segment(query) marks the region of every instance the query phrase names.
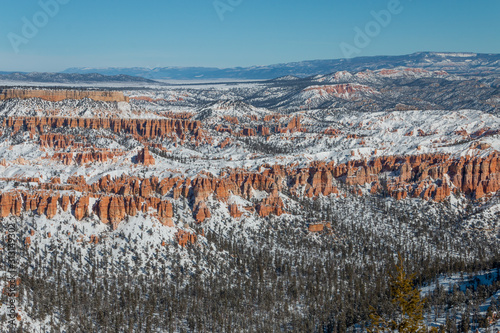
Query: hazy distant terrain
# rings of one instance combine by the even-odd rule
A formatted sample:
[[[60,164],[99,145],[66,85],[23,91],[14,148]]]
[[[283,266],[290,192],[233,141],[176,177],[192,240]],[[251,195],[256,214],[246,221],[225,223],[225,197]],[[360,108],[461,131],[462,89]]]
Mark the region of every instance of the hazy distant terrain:
[[[450,53],[420,52],[409,55],[393,56],[382,56],[362,57],[350,59],[317,60],[261,66],[229,68],[224,69],[200,67],[168,67],[146,68],[137,67],[131,68],[69,68],[63,73],[98,73],[106,75],[118,75],[123,74],[153,79],[198,80],[204,79],[208,80],[219,79],[270,79],[290,75],[300,77],[305,77],[320,74],[326,74],[344,70],[357,72],[365,70],[389,69],[399,67],[405,67],[422,68],[430,71],[437,70],[444,70],[452,74],[473,74],[480,75],[500,72],[500,54]]]

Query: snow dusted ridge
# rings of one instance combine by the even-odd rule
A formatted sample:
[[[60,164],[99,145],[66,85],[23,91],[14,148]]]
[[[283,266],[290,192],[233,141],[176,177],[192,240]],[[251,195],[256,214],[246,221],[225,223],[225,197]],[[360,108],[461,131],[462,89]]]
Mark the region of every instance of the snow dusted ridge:
[[[391,69],[399,67],[418,68],[423,68],[429,71],[442,70],[445,66],[452,74],[460,74],[477,71],[483,71],[498,70],[498,61],[500,57],[498,54],[484,54],[453,52],[419,52],[413,54],[397,56],[381,56],[363,57],[350,59],[318,60],[242,68],[227,68],[223,69],[207,68],[182,68],[176,67],[148,68],[70,68],[64,71],[68,73],[98,73],[109,75],[125,74],[162,80],[220,80],[224,79],[237,80],[252,80],[288,77],[305,77],[320,74],[327,74],[337,71],[346,71],[358,72],[366,70]]]
[[[314,313],[313,288],[321,294],[344,299],[353,284],[367,287],[353,296],[361,314],[350,321],[332,299],[319,304],[326,313],[314,318],[326,326],[334,318],[343,318],[345,327],[358,327],[367,317],[362,294],[384,303],[382,289],[396,252],[402,252],[412,259],[411,266],[429,280],[428,262],[436,262],[436,271],[452,272],[452,267],[473,267],[479,260],[485,268],[498,253],[500,169],[500,121],[494,81],[449,75],[445,72],[400,68],[349,73],[345,71],[302,79],[287,77],[266,82],[168,86],[124,90],[124,100],[97,101],[89,98],[52,100],[46,96],[24,97],[25,91],[0,101],[0,217],[16,226],[21,297],[17,301],[18,323],[40,333],[45,325],[55,325],[72,332],[76,318],[67,304],[51,314],[40,312],[31,288],[38,283],[67,290],[62,285],[76,283],[95,294],[94,286],[106,282],[106,288],[115,283],[124,295],[147,279],[172,288],[177,297],[160,296],[164,303],[188,295],[188,306],[194,306],[191,287],[214,299],[231,287],[242,292],[244,283],[251,283],[249,290],[281,283],[288,291],[269,302],[275,310],[287,306],[286,326],[305,320],[307,311]],[[182,312],[170,319],[180,329],[192,325]],[[263,300],[244,294],[240,297],[264,310]],[[228,305],[235,317],[246,317],[237,305]],[[163,318],[157,303],[150,310],[153,318]],[[254,269],[256,252],[267,266]],[[93,318],[89,327],[103,330],[104,324]],[[144,294],[150,295],[171,289],[145,289]],[[261,294],[279,295],[273,290],[258,289]],[[172,314],[183,307],[168,303]],[[0,315],[9,313],[6,303],[0,307]],[[33,278],[45,274],[51,277],[37,282]],[[242,332],[259,330],[236,325]],[[222,288],[215,283],[220,280],[228,282]],[[291,285],[292,278],[305,281]],[[376,277],[366,280],[365,271]],[[471,89],[478,98],[467,97]],[[158,323],[158,332],[167,330]]]

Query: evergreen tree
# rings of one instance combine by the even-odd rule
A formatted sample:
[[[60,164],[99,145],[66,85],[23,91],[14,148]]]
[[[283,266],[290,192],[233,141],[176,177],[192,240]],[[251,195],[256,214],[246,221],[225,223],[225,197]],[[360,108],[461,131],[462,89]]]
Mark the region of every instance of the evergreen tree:
[[[396,266],[396,273],[391,277],[390,288],[392,297],[391,302],[396,308],[393,318],[387,320],[375,312],[373,308],[370,315],[371,325],[367,332],[427,332],[427,328],[424,324],[423,319],[423,312],[424,302],[421,300],[418,289],[414,288],[413,284],[414,274],[408,276],[404,268],[404,261],[401,255],[399,255],[399,262]]]

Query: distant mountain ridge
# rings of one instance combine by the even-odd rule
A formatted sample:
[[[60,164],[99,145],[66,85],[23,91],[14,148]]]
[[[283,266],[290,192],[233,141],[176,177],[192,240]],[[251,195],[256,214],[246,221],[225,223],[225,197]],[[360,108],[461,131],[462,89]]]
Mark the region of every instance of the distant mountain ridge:
[[[149,79],[122,74],[110,76],[98,73],[42,73],[34,72],[30,73],[14,72],[10,73],[6,72],[0,72],[0,80],[26,82],[49,83],[99,83],[103,82],[126,83],[157,83],[157,82]]]
[[[170,67],[144,68],[140,67],[122,68],[111,67],[107,68],[68,68],[62,73],[73,73],[84,74],[97,73],[105,75],[126,75],[146,78],[156,80],[160,79],[181,80],[226,79],[259,80],[272,79],[285,76],[307,77],[312,75],[327,74],[339,71],[352,71],[375,70],[385,68],[409,67],[422,68],[429,70],[444,70],[452,74],[475,74],[480,75],[496,73],[500,73],[500,54],[492,54],[437,52],[421,52],[408,55],[390,56],[377,56],[361,57],[350,59],[315,60],[260,66],[227,68],[199,67]]]

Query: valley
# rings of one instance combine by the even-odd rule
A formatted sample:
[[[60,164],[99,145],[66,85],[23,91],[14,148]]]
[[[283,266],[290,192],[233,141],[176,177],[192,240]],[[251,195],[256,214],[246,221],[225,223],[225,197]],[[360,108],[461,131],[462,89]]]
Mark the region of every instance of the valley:
[[[82,332],[96,331],[165,332],[267,332],[271,331],[324,332],[361,331],[368,322],[371,306],[390,314],[387,281],[400,252],[419,286],[431,284],[442,274],[471,273],[497,268],[499,258],[500,202],[500,95],[498,74],[468,75],[443,70],[399,67],[315,75],[303,78],[287,76],[268,81],[162,85],[148,82],[140,87],[89,88],[85,86],[11,86],[0,89],[0,214],[3,224],[15,225],[16,253],[16,324],[27,331]],[[495,279],[480,296],[466,289],[452,308],[458,313],[469,311],[467,305],[482,302],[497,292]],[[428,294],[427,313],[450,311],[449,298]],[[428,326],[443,324],[442,316],[426,316]],[[5,292],[13,283],[2,281],[0,287]],[[6,318],[8,309],[4,302],[0,314]],[[2,249],[6,249],[7,236],[2,238]],[[1,250],[2,261],[9,254]]]

